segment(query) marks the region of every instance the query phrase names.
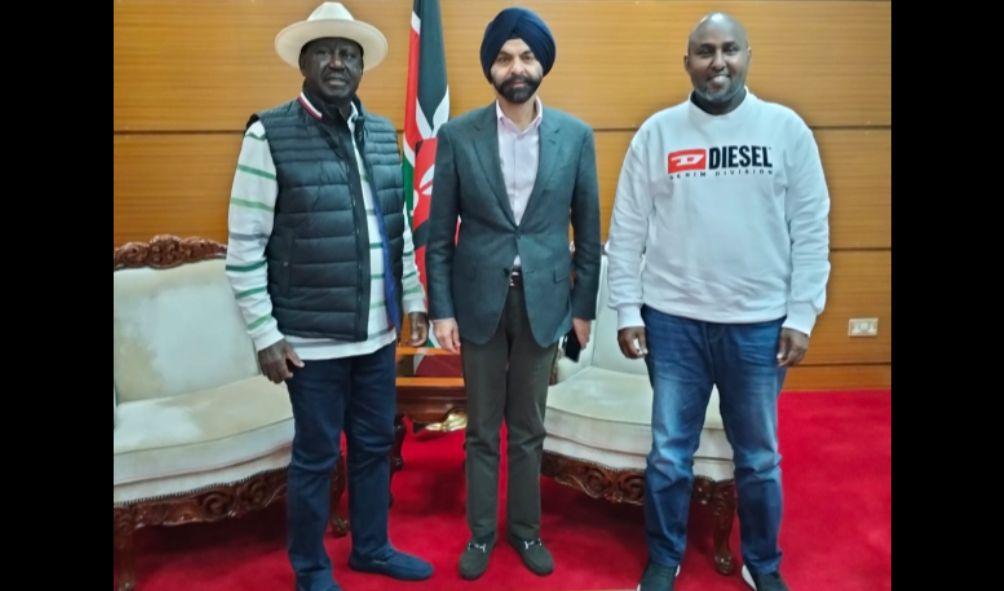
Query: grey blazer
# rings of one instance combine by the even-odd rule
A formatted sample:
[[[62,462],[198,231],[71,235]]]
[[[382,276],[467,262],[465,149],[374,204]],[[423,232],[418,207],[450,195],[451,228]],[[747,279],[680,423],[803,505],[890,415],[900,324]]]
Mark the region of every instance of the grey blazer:
[[[533,337],[540,346],[549,346],[570,330],[572,317],[594,320],[600,261],[600,227],[595,145],[592,129],[580,120],[561,111],[545,107],[540,127],[540,151],[537,176],[521,224],[516,224],[504,184],[499,155],[495,102],[486,107],[470,111],[446,123],[439,131],[426,253],[430,319],[456,318],[462,338],[482,345],[496,332],[508,289],[508,278],[516,254],[520,254],[527,311]],[[574,229],[575,257],[568,252],[569,221]],[[457,244],[453,244],[458,216],[461,220]]]

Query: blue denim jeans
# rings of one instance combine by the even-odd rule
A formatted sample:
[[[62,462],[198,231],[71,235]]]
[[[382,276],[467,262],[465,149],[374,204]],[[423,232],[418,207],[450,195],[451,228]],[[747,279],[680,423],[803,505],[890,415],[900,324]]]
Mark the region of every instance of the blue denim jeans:
[[[288,555],[296,576],[297,589],[304,591],[328,591],[334,588],[331,562],[322,543],[329,517],[331,477],[339,459],[341,432],[346,433],[350,529],[353,555],[363,559],[382,559],[392,551],[387,536],[390,467],[389,456],[394,440],[394,419],[396,406],[395,365],[395,345],[391,344],[370,354],[329,360],[305,361],[305,367],[292,369],[293,377],[286,381],[292,405],[295,429],[287,489]]]
[[[712,388],[717,384],[724,429],[733,449],[743,561],[755,574],[778,571],[781,557],[778,541],[782,509],[782,489],[777,437],[777,400],[785,375],[776,358],[783,319],[747,324],[724,324],[699,321],[666,314],[645,306],[641,312],[645,322],[648,353],[646,361],[653,390],[652,447],[647,459],[645,509],[646,535],[651,561],[674,569],[683,559],[693,479],[693,456],[697,449]]]

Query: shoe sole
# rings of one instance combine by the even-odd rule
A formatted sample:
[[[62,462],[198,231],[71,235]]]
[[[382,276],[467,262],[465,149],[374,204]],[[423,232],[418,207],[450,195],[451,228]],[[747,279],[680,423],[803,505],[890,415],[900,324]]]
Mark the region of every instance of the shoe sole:
[[[681,570],[681,565],[678,565],[678,566],[676,570],[675,576],[678,577]],[[635,591],[641,591],[640,582],[637,586]]]
[[[421,581],[426,580],[432,577],[435,571],[425,575],[414,575],[396,576],[378,568],[361,567],[351,561],[349,561],[348,565],[350,569],[359,572],[382,575],[392,579],[404,581]]]
[[[477,574],[472,575],[468,575],[462,572],[459,573],[459,576],[463,579],[468,581],[472,581],[476,580],[482,576],[487,570],[487,568],[481,572]]]
[[[744,563],[741,570],[741,577],[744,582],[751,588],[756,591],[757,587],[752,577],[750,572]]]

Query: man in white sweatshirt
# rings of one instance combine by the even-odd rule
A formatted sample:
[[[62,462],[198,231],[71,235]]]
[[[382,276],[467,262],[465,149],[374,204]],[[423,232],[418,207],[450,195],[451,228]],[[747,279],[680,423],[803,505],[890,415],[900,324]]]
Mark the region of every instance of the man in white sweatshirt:
[[[649,560],[638,589],[642,591],[671,591],[683,556],[693,476],[692,465],[712,387],[717,384],[725,429],[734,452],[743,561],[743,579],[756,591],[787,591],[779,572],[781,553],[778,545],[782,500],[777,433],[777,400],[787,369],[803,359],[816,317],[823,309],[828,275],[828,193],[816,143],[810,129],[792,109],[757,98],[744,86],[751,53],[745,28],[730,15],[715,12],[701,19],[690,34],[684,63],[694,89],[687,101],[656,113],[643,123],[629,146],[618,185],[608,243],[610,306],[618,310],[618,342],[625,357],[645,359],[654,392],[651,451],[647,459],[645,511]]]

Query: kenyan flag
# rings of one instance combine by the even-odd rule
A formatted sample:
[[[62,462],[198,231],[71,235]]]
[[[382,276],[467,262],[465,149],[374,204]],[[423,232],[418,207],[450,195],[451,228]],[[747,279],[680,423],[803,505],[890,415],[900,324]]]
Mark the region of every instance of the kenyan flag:
[[[404,154],[403,171],[405,199],[410,213],[420,281],[427,289],[427,277],[425,267],[425,253],[428,237],[426,222],[429,215],[437,140],[435,135],[449,117],[449,98],[440,11],[438,0],[414,0],[411,25],[404,132]]]

